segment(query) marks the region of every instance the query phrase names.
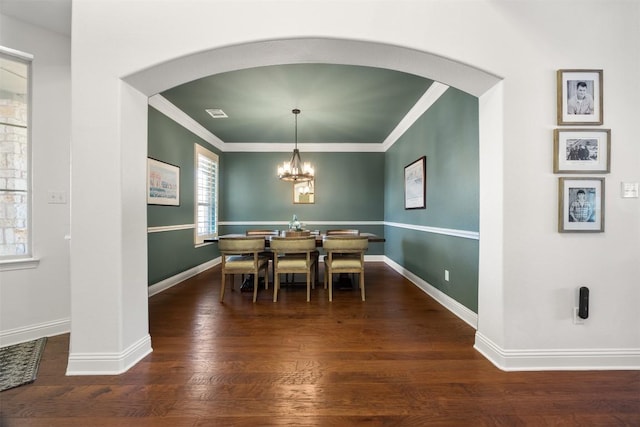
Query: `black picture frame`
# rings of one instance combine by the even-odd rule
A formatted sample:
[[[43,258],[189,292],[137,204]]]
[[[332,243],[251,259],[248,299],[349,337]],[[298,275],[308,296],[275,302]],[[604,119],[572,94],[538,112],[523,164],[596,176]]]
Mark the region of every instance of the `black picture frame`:
[[[426,209],[426,156],[423,156],[404,167],[404,206],[405,210],[416,209]]]

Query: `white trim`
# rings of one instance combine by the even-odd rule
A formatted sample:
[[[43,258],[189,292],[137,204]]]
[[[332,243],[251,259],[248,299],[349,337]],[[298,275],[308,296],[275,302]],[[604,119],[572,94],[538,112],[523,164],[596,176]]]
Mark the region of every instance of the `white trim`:
[[[382,143],[371,142],[367,143],[308,143],[298,144],[301,152],[329,152],[333,153],[344,152],[386,152],[446,91],[450,86],[434,81],[412,108]],[[286,142],[273,144],[268,144],[268,151],[265,143],[256,142],[226,143],[213,134],[161,95],[155,94],[149,98],[148,104],[177,123],[223,152],[290,152],[291,144]]]
[[[148,292],[149,297],[156,295],[188,279],[221,263],[220,256],[214,259],[173,276],[159,282],[148,287]]]
[[[0,46],[0,53],[1,53],[15,57],[25,61],[29,61],[29,62],[33,61],[34,57],[34,55],[13,49],[4,46]]]
[[[151,338],[149,334],[145,334],[142,338],[120,353],[69,353],[66,375],[118,375],[125,372],[153,351],[151,344]]]
[[[0,261],[0,272],[7,271],[37,268],[39,264],[40,260],[39,258],[21,258],[19,259],[9,259]]]
[[[450,87],[441,83],[434,81],[425,92],[422,96],[388,136],[383,142],[381,151],[385,152],[416,122],[446,91]]]
[[[506,371],[542,371],[565,370],[640,370],[640,348],[632,349],[560,349],[518,350],[505,350],[494,343],[480,332],[476,332],[476,338],[474,348],[500,369]]]
[[[219,150],[224,150],[224,142],[210,132],[189,116],[166,99],[160,95],[156,94],[148,98],[148,104],[177,123],[197,136],[201,138]]]
[[[0,334],[0,347],[16,344],[33,340],[43,337],[47,337],[70,333],[70,319],[66,318],[53,321],[10,330],[2,331]]]
[[[385,263],[410,281],[450,311],[475,329],[477,329],[478,321],[478,315],[452,298],[397,263],[389,258],[385,256]]]
[[[148,233],[153,233],[171,231],[185,230],[189,229],[193,229],[195,228],[195,224],[182,224],[180,225],[158,226],[152,227],[148,227],[147,230]]]
[[[385,225],[384,221],[303,221],[305,225],[377,225]],[[220,221],[218,225],[225,226],[241,226],[274,225],[283,225],[288,226],[289,222],[287,221]]]
[[[298,143],[298,147],[302,153],[315,152],[328,152],[332,153],[353,152],[357,153],[368,152],[385,152],[384,146],[379,143],[342,143],[334,142],[332,143]],[[241,143],[224,143],[224,152],[291,152],[292,147],[291,143],[275,143],[266,145],[265,143],[249,142]]]
[[[459,237],[468,239],[479,240],[480,237],[479,232],[465,230],[451,229],[442,228],[400,223],[390,222],[385,221],[384,224],[393,227],[402,228],[431,233],[440,234],[456,237]]]

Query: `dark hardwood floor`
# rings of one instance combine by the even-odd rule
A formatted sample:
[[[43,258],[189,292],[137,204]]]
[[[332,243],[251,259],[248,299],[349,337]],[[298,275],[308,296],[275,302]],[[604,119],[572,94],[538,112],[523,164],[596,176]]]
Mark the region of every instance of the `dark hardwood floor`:
[[[333,304],[320,284],[312,294],[312,301],[307,304],[305,286],[282,288],[277,304],[272,302],[272,292],[262,290],[255,305],[250,292],[227,292],[224,304],[219,303],[220,269],[216,267],[149,299],[150,329],[154,351],[126,373],[116,376],[66,376],[69,335],[49,338],[35,383],[0,393],[2,426],[174,426],[351,426],[640,426],[640,371],[502,372],[473,349],[474,330],[382,263],[368,263],[366,272],[367,302],[362,302],[356,290],[335,291]]]

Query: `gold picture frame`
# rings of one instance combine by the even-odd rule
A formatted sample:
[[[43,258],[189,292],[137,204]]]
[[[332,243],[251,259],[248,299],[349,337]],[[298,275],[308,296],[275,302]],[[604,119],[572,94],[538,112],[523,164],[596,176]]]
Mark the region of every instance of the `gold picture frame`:
[[[309,181],[301,182],[297,182],[293,184],[293,204],[315,204],[315,180],[311,180]]]

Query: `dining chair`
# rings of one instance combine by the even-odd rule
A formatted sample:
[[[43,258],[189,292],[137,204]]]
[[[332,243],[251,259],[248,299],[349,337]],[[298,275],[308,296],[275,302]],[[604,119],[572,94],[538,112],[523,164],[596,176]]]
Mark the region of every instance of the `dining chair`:
[[[261,236],[247,236],[243,237],[221,237],[218,242],[218,246],[221,254],[221,267],[222,273],[220,297],[220,302],[223,302],[227,275],[231,275],[231,287],[233,291],[234,274],[253,274],[254,279],[253,292],[253,302],[256,303],[259,280],[259,275],[260,271],[264,271],[264,275],[265,289],[268,289],[268,274],[269,258],[261,255],[264,251],[265,247],[265,239]]]
[[[271,238],[270,247],[274,254],[274,288],[273,301],[277,302],[278,293],[280,286],[280,274],[299,273],[306,275],[307,295],[307,302],[310,302],[310,291],[311,287],[315,288],[316,279],[314,274],[317,270],[317,259],[313,253],[316,252],[316,240],[315,236],[304,236],[302,237],[275,237]]]
[[[362,301],[365,301],[365,291],[364,272],[365,268],[364,259],[364,254],[368,248],[368,238],[365,236],[349,235],[327,235],[323,237],[323,247],[326,252],[324,260],[325,271],[324,280],[324,287],[329,289],[329,301],[332,301],[333,291],[333,273],[357,273],[359,276],[359,285]]]
[[[299,230],[301,231],[293,230],[285,230],[282,232],[282,236],[287,237],[295,237],[318,236],[320,234],[319,230]],[[314,259],[315,264],[314,268],[315,282],[318,282],[319,278],[318,267],[320,253],[316,248],[311,254]],[[292,273],[292,280],[293,282],[295,277]],[[288,281],[288,274],[287,276],[287,283]]]
[[[271,236],[279,236],[281,232],[280,230],[262,229],[250,229],[245,231],[245,236],[261,236],[266,239]],[[270,250],[266,250],[262,252],[261,251],[260,255],[266,257],[271,261],[272,269],[272,283],[273,281],[273,254]]]

